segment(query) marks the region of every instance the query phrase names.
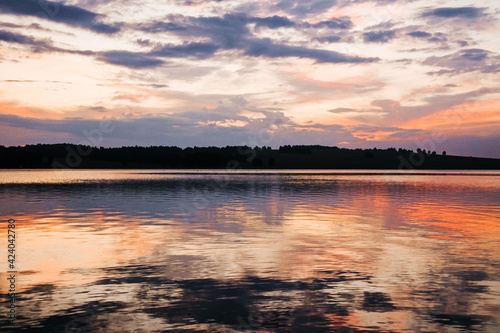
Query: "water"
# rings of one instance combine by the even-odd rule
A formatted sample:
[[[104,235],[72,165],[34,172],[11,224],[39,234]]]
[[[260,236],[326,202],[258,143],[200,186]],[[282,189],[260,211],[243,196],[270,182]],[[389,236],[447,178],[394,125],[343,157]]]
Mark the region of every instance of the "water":
[[[0,330],[39,332],[246,332],[254,331],[265,332],[458,332],[462,331],[499,332],[500,326],[500,173],[491,171],[458,172],[342,171],[252,171],[248,172],[196,171],[166,173],[143,170],[81,170],[77,171],[43,170],[22,171],[0,170],[0,220],[16,219],[17,322],[11,326],[7,320],[7,223],[0,223],[1,304]]]

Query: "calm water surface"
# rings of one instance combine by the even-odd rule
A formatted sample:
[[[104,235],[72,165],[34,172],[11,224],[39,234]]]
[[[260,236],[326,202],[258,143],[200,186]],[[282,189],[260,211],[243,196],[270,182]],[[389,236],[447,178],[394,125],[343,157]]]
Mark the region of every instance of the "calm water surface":
[[[463,331],[500,332],[500,173],[489,171],[384,172],[380,171],[273,171],[233,172],[213,171],[165,172],[138,170],[77,171],[43,170],[22,171],[0,170],[0,241],[1,289],[0,330],[38,332],[251,332],[459,332]],[[7,320],[7,219],[16,219],[17,323],[11,326]]]

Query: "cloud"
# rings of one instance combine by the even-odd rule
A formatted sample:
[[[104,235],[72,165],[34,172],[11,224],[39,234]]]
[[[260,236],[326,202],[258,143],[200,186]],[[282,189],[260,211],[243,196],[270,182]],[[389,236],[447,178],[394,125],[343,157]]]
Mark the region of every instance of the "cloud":
[[[48,80],[1,80],[1,82],[16,83],[51,83],[68,84],[73,84],[73,82],[62,81]]]
[[[268,38],[259,39],[254,37],[247,25],[253,22],[259,25],[274,29],[281,27],[295,25],[288,18],[276,16],[261,18],[251,17],[241,13],[237,14],[226,14],[221,17],[188,17],[180,15],[175,15],[168,17],[173,25],[164,23],[168,29],[173,26],[181,28],[168,31],[180,37],[194,39],[209,38],[211,42],[187,42],[181,45],[168,45],[160,47],[150,52],[148,56],[163,57],[192,57],[203,59],[210,57],[219,49],[232,50],[239,50],[248,56],[276,58],[281,57],[292,57],[307,58],[315,60],[319,63],[361,63],[378,61],[378,58],[372,57],[366,58],[346,55],[333,51],[309,48],[301,46],[295,46],[277,43]],[[321,26],[343,28],[352,24],[349,18],[339,18],[317,23]],[[330,37],[325,41],[339,41],[334,37]],[[154,23],[150,23],[149,27],[158,27]],[[149,44],[146,40],[141,44]]]
[[[485,8],[467,7],[444,7],[440,8],[436,8],[432,10],[426,12],[421,15],[424,17],[429,16],[433,16],[443,18],[458,18],[456,17],[462,18],[473,19],[483,17],[488,15],[484,13]]]
[[[257,27],[261,27],[264,26],[271,29],[275,29],[283,27],[291,27],[295,25],[295,23],[290,20],[286,17],[282,17],[276,15],[272,17],[267,17],[263,18],[255,17],[249,19],[249,22],[255,22]]]
[[[0,41],[2,41],[24,45],[28,45],[33,47],[33,52],[54,52],[74,54],[89,55],[93,55],[94,52],[87,50],[75,50],[65,49],[53,46],[51,40],[39,40],[32,37],[0,30]]]
[[[424,31],[419,30],[414,31],[405,34],[408,36],[415,38],[419,40],[424,40],[424,38],[427,42],[436,43],[442,43],[441,48],[442,49],[450,49],[450,45],[446,42],[448,42],[448,38],[446,34],[439,32],[432,33]],[[426,49],[429,50],[431,49]]]
[[[151,57],[146,53],[123,51],[108,51],[100,54],[99,59],[100,60],[111,64],[123,66],[135,69],[152,68],[160,66],[164,64],[164,61]]]
[[[348,29],[352,28],[353,24],[350,18],[348,17],[342,17],[338,18],[333,18],[327,21],[322,21],[317,23],[312,26],[318,28],[323,28],[325,27],[331,29]]]
[[[227,14],[222,17],[192,17],[188,18],[191,24],[186,33],[181,32],[180,36],[201,37],[207,37],[211,39],[213,43],[218,44],[223,48],[227,49],[231,49],[239,47],[244,39],[249,36],[250,32],[247,26],[248,20],[248,16],[241,14]]]
[[[370,125],[362,125],[351,128],[340,125],[326,125],[314,123],[299,125],[282,112],[258,110],[265,118],[251,119],[241,115],[240,111],[248,107],[248,102],[241,98],[234,98],[232,105],[220,106],[215,109],[205,109],[163,116],[151,115],[136,116],[128,115],[110,119],[113,131],[104,135],[102,145],[107,146],[140,145],[144,146],[157,145],[174,145],[182,147],[193,146],[262,145],[277,147],[286,144],[311,144],[338,145],[342,142],[349,142],[353,148],[392,147],[403,147],[415,149],[419,146],[417,138],[426,138],[431,134],[420,129]],[[81,143],[86,139],[85,133],[99,128],[100,120],[70,118],[59,120],[40,119],[10,115],[0,115],[0,128],[17,134],[16,141],[11,144],[44,142],[49,143],[58,143],[62,142]],[[500,136],[488,138],[451,136],[447,141],[437,147],[439,151],[444,150],[451,154],[493,157],[500,157],[498,149],[491,149],[487,147],[498,147]],[[446,95],[440,108],[466,101],[487,91],[477,91],[460,95]],[[419,110],[404,106],[394,101],[374,101],[374,105],[399,111],[406,108],[409,115]],[[265,130],[270,141],[262,142],[248,141],[261,135]],[[92,106],[88,109],[95,112],[106,112],[104,108]],[[427,100],[429,104],[439,101],[439,97]],[[352,109],[339,108],[335,111],[351,112]]]
[[[46,42],[39,42],[35,41],[35,39],[31,37],[9,32],[7,31],[1,31],[0,29],[0,41],[5,41],[10,43],[14,43],[28,45],[42,46],[46,46]]]
[[[336,114],[340,114],[354,112],[359,112],[358,110],[350,108],[334,108],[336,109],[331,109],[326,111],[332,113]]]
[[[484,50],[478,49],[468,49],[470,50],[465,50],[461,52],[460,57],[461,57],[469,61],[484,61],[488,56],[489,52]]]
[[[402,3],[415,1],[413,0],[337,0],[338,5],[341,6],[348,6],[353,4],[364,3],[368,3],[373,2],[377,4],[375,5],[385,5],[392,4],[396,2],[400,2]]]
[[[244,49],[246,55],[255,56],[263,56],[271,58],[282,57],[291,57],[308,58],[316,60],[319,63],[360,63],[375,62],[379,60],[378,58],[367,58],[345,55],[337,52],[325,50],[304,48],[306,47],[291,46],[280,44],[275,44],[269,39],[254,39],[252,40],[247,40],[247,44]]]
[[[341,42],[339,41],[343,38],[341,36],[333,35],[329,35],[331,36],[327,36],[315,38],[315,40],[321,43],[334,43]]]
[[[190,146],[262,145],[302,144],[335,143],[353,139],[351,133],[341,125],[329,125],[317,124],[299,125],[281,111],[274,111],[263,109],[253,109],[243,98],[233,98],[231,105],[221,105],[214,109],[205,109],[166,115],[157,115],[147,114],[139,116],[124,114],[119,118],[110,119],[114,130],[103,138],[103,145],[175,145],[183,147]],[[31,143],[29,138],[36,137],[44,138],[43,142],[50,143],[65,142],[78,143],[86,139],[84,131],[88,132],[99,127],[100,120],[93,119],[69,118],[58,120],[32,118],[0,114],[0,126],[16,133],[30,133],[28,137],[16,139],[27,143]],[[264,117],[254,118],[248,118],[240,113],[244,110],[248,112],[260,113]],[[255,139],[263,136],[272,140],[256,144]],[[99,112],[107,110],[97,107],[90,107],[91,111]]]
[[[393,30],[389,30],[385,31],[375,31],[367,32],[363,34],[363,38],[365,42],[374,43],[372,42],[385,43],[387,42],[395,37],[395,31]]]
[[[432,37],[428,39],[428,41],[433,42],[440,42],[438,43],[446,42],[447,40],[447,38],[445,34],[437,32]]]
[[[375,100],[370,103],[386,114],[385,120],[400,122],[406,122],[414,119],[418,119],[459,105],[465,104],[487,94],[497,93],[498,89],[481,88],[477,90],[459,94],[451,95],[437,94],[425,99],[423,104],[415,106],[404,106],[399,102],[391,99]]]
[[[109,25],[99,21],[104,16],[86,10],[82,8],[57,2],[38,0],[4,0],[0,2],[0,13],[18,15],[33,16],[49,20],[55,22],[62,23],[73,26],[88,29],[98,33],[109,34],[114,34],[120,30],[120,24]]]
[[[152,22],[148,24],[140,24],[136,27],[142,31],[152,33],[157,33],[173,31],[179,31],[186,30],[186,28],[175,23],[169,22]]]
[[[213,55],[220,47],[211,43],[187,43],[182,45],[166,45],[159,48],[150,53],[150,55],[155,56],[173,58],[177,58],[192,57],[200,59],[205,59]]]
[[[418,38],[425,38],[430,37],[433,35],[427,32],[421,31],[414,31],[407,34],[407,35]]]
[[[281,0],[277,5],[278,8],[282,10],[288,14],[294,15],[300,17],[306,16],[310,14],[315,14],[323,12],[332,7],[336,4],[336,0]]]
[[[89,110],[100,113],[104,113],[108,111],[107,110],[105,107],[99,106],[92,106],[94,107],[90,107]]]
[[[447,68],[442,70],[431,72],[431,74],[456,74],[477,71],[483,73],[496,73],[500,71],[500,56],[486,50],[480,49],[468,49],[464,50],[461,50],[455,53],[440,57],[436,56],[429,57],[422,63],[425,65]]]
[[[0,22],[0,27],[3,28],[22,28],[23,26],[15,24],[4,22]]]
[[[438,93],[426,98],[418,105],[404,105],[399,101],[391,99],[378,99],[371,102],[371,108],[357,109],[343,108],[339,108],[328,110],[328,112],[336,114],[341,114],[350,118],[373,125],[382,125],[384,126],[405,124],[416,119],[418,119],[458,106],[467,104],[483,96],[498,93],[500,89],[494,89],[483,88],[459,94],[440,94]]]

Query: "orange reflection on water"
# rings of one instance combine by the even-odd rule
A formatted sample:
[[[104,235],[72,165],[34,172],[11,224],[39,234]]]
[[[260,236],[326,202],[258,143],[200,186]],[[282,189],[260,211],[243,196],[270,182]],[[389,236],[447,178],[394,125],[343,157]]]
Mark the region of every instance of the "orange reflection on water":
[[[155,183],[107,185],[91,190],[84,186],[69,188],[51,187],[54,197],[69,196],[68,200],[57,201],[57,210],[41,213],[34,211],[18,219],[20,276],[18,287],[21,293],[37,286],[48,285],[75,292],[81,301],[97,297],[143,306],[136,291],[142,286],[151,286],[145,292],[156,307],[174,307],[183,301],[192,306],[216,288],[224,300],[231,299],[238,289],[232,284],[243,284],[256,299],[252,309],[285,308],[289,316],[297,309],[323,319],[332,327],[346,326],[363,329],[374,328],[397,331],[419,330],[420,316],[432,310],[447,315],[499,314],[497,304],[500,287],[497,280],[500,275],[499,255],[500,228],[498,200],[500,186],[487,177],[441,176],[327,176],[284,178],[249,178],[248,183],[226,188],[216,188],[206,201],[188,214],[167,214],[179,205],[187,205],[203,186],[191,179],[191,187],[168,182],[154,188]],[[107,210],[84,205],[92,195],[106,204]],[[424,325],[421,330],[440,331],[440,324],[434,322]],[[36,196],[28,188],[17,196],[27,200]],[[61,309],[72,306],[59,293]],[[187,285],[198,283],[203,287],[194,291],[183,285],[186,280]],[[150,206],[139,198],[143,196],[158,204]],[[307,285],[305,291],[285,283]],[[245,279],[250,277],[262,279],[252,284]],[[0,232],[5,233],[6,224],[0,224]],[[221,284],[232,290],[226,295]],[[115,195],[125,199],[113,201]],[[208,304],[200,304],[204,312]]]
[[[70,285],[76,283],[90,283],[104,276],[97,272],[98,268],[118,266],[122,263],[150,255],[155,249],[154,244],[159,243],[161,234],[157,233],[155,226],[142,225],[135,221],[127,220],[120,223],[109,223],[106,215],[95,213],[84,218],[72,219],[60,217],[52,217],[26,216],[16,221],[17,241],[16,247],[17,255],[17,267],[22,283],[17,284],[18,293],[38,285],[45,284]],[[0,224],[0,233],[6,233],[5,225]],[[176,231],[170,229],[170,234]],[[25,276],[23,272],[30,273]]]

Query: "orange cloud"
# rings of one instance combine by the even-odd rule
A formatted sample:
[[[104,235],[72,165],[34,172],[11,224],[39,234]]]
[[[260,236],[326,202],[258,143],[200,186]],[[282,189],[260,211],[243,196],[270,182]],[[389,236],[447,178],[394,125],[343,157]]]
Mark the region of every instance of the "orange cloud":
[[[401,132],[399,131],[381,131],[371,132],[357,131],[352,133],[355,137],[369,141],[380,141],[389,140],[391,135],[394,134]]]
[[[62,113],[58,112],[50,111],[45,109],[33,107],[29,107],[18,105],[20,104],[16,102],[4,101],[0,101],[0,114],[9,115],[14,115],[22,117],[47,118],[45,119],[56,119],[61,118]]]
[[[437,129],[444,131],[451,131],[455,132],[460,131],[462,135],[465,134],[489,136],[490,135],[497,134],[500,127],[500,99],[496,100],[465,103],[436,113],[419,119],[413,120],[405,124],[404,128],[416,128],[432,130]]]

